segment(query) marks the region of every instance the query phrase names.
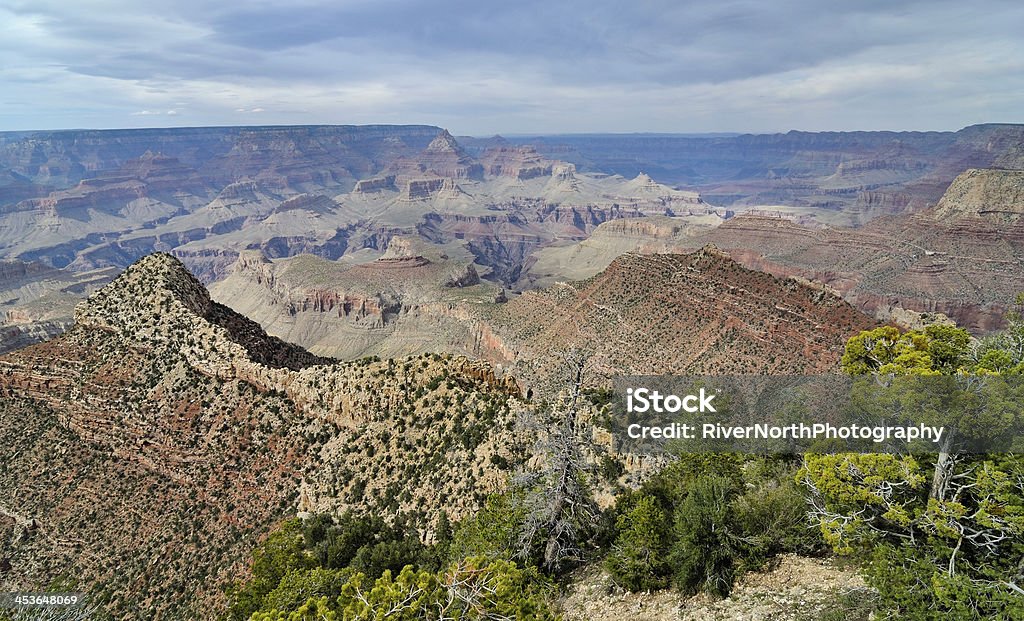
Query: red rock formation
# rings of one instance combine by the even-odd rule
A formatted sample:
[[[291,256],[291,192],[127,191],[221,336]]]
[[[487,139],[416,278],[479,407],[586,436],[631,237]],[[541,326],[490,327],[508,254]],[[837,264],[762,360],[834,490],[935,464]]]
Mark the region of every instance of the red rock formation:
[[[519,351],[519,360],[536,361],[576,346],[593,353],[594,364],[609,375],[626,374],[702,373],[725,374],[817,373],[837,371],[845,339],[878,324],[826,289],[743,268],[724,251],[709,245],[691,255],[622,255],[596,277],[524,294],[499,307],[493,324],[504,342]]]

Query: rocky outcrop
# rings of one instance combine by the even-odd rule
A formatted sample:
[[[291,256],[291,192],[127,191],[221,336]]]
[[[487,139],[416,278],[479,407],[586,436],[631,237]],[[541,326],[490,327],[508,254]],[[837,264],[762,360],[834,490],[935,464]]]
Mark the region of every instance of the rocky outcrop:
[[[487,150],[480,159],[486,173],[491,176],[509,177],[521,180],[525,180],[539,177],[550,176],[555,161],[544,158],[531,146],[514,147],[510,146],[498,146]]]
[[[600,226],[601,235],[617,235],[629,237],[663,239],[670,239],[680,234],[684,227],[684,223],[675,221],[643,218],[625,218],[608,221]]]
[[[480,284],[481,280],[476,268],[472,264],[468,264],[459,269],[453,269],[444,281],[442,286],[459,288],[468,287]]]
[[[423,256],[415,255],[417,256],[387,257],[383,257],[363,266],[363,269],[378,269],[389,270],[414,268],[427,265],[431,262]]]
[[[352,193],[361,194],[375,193],[383,191],[398,191],[395,182],[395,175],[385,175],[368,179],[364,179],[357,182]]]
[[[81,328],[115,332],[140,343],[151,342],[174,343],[193,367],[216,377],[234,374],[263,379],[261,386],[265,389],[275,388],[275,374],[252,366],[251,361],[277,369],[299,369],[322,361],[301,349],[265,335],[257,324],[233,313],[211,300],[208,292],[180,261],[168,254],[152,254],[133,264],[110,285],[93,294],[75,309],[75,324]]]
[[[857,193],[857,198],[851,209],[858,214],[858,222],[865,223],[879,216],[903,213],[909,210],[913,198],[910,194],[899,192],[863,191]]]
[[[450,181],[443,178],[431,178],[429,179],[415,179],[407,181],[401,194],[401,198],[406,201],[419,201],[426,200],[431,198],[444,187],[446,181]]]
[[[326,196],[303,193],[290,198],[284,201],[274,209],[275,213],[281,213],[293,210],[303,210],[315,213],[329,213],[335,210],[339,206],[333,200]]]
[[[980,169],[970,169],[961,174],[952,182],[932,213],[936,219],[947,221],[953,219],[978,218],[995,223],[1015,223],[1024,219],[1024,170]]]
[[[636,177],[621,185],[623,192],[618,198],[628,203],[655,200],[659,201],[669,209],[674,210],[680,209],[691,210],[696,206],[702,206],[706,208],[698,192],[677,190],[666,185],[657,182],[645,173],[640,172]]]
[[[448,177],[454,179],[478,179],[482,177],[483,167],[470,156],[447,130],[443,130],[426,148],[417,158],[417,163],[422,171],[432,173],[442,177]]]

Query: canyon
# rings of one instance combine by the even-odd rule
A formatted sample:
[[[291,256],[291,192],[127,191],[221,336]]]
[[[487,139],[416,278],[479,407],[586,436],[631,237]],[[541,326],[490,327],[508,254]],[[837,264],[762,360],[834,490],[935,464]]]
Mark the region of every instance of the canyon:
[[[588,358],[588,388],[601,389],[618,374],[835,374],[847,338],[887,322],[908,325],[953,320],[980,336],[1000,327],[1013,296],[1024,290],[1024,171],[1021,126],[980,126],[944,133],[781,134],[776,136],[464,138],[430,126],[332,126],[0,133],[0,524],[0,587],[21,590],[58,577],[74,577],[120,619],[205,618],[226,606],[225,587],[247,573],[247,555],[279,522],[298,513],[361,511],[411,515],[429,540],[442,512],[454,520],[474,513],[534,456],[535,434],[519,424],[565,387],[564,353],[580,351]],[[619,463],[598,494],[610,500],[614,485],[633,486],[653,465],[643,456],[617,453],[610,434],[596,423],[598,404],[581,404],[579,433],[593,463]]]
[[[545,283],[564,269],[571,269],[575,277],[591,276],[607,266],[620,252],[687,252],[711,242],[745,266],[777,275],[803,279],[827,286],[862,311],[886,321],[902,316],[904,312],[942,314],[978,334],[1000,327],[1011,302],[1024,285],[1024,227],[1021,171],[997,169],[970,169],[957,176],[935,206],[914,213],[881,217],[858,229],[800,224],[784,213],[744,212],[714,228],[697,233],[676,227],[671,221],[641,220],[624,220],[599,227],[589,240],[540,252],[529,277]]]
[[[269,305],[291,304],[289,313],[316,313],[372,331],[381,330],[391,312],[397,333],[408,315],[443,316],[438,309],[414,309],[416,287],[441,287],[476,300],[448,306],[449,324],[463,333],[436,334],[417,354],[339,362],[267,334],[256,322],[215,301],[200,281],[169,253],[144,256],[76,306],[73,325],[60,336],[0,356],[0,510],[0,586],[22,590],[55,576],[73,579],[120,619],[207,618],[225,606],[225,587],[245,572],[247,552],[279,522],[294,513],[355,510],[414,515],[427,537],[441,512],[454,519],[473,514],[532,454],[537,432],[516,423],[540,407],[530,393],[557,389],[564,349],[591,351],[597,387],[612,373],[709,369],[732,360],[729,370],[758,373],[835,370],[843,339],[876,323],[824,289],[745,269],[711,246],[689,255],[624,255],[592,280],[504,300],[496,286],[481,282],[466,254],[455,271],[413,240],[392,244],[391,254],[368,263],[341,266],[312,256],[309,267],[283,262],[305,280],[277,272],[279,265],[253,254],[240,258],[235,270],[261,279]],[[589,460],[621,460],[623,482],[652,466],[644,456],[616,453],[608,432],[593,423],[598,406],[581,403],[579,434],[587,440]],[[395,309],[393,300],[335,282],[367,284],[373,278],[389,283],[407,308]],[[471,357],[438,352],[447,342],[487,355]],[[290,289],[281,277],[318,289]],[[505,357],[505,365],[479,360]]]
[[[916,313],[944,313],[979,334],[997,328],[1019,282],[1012,273],[1020,267],[1019,222],[1023,128],[1015,125],[980,125],[953,132],[797,132],[760,136],[597,135],[500,138],[457,138],[442,128],[426,126],[333,126],[206,128],[0,133],[0,258],[61,271],[59,277],[41,275],[29,294],[23,276],[1,285],[8,291],[0,349],[9,350],[56,334],[70,325],[72,305],[91,288],[61,284],[109,277],[151,252],[173,252],[229,305],[249,312],[262,308],[237,275],[257,255],[274,264],[295,259],[304,267],[315,257],[342,265],[369,264],[386,255],[393,240],[417,240],[437,255],[430,265],[446,262],[439,255],[460,257],[450,269],[471,268],[484,283],[509,295],[593,276],[624,252],[692,252],[711,242],[747,267],[828,285],[859,309],[884,321]],[[428,299],[454,317],[463,313],[460,303],[436,286],[432,295],[420,290],[412,307],[423,308]],[[361,267],[347,276],[354,288],[401,312],[394,295],[372,290],[381,279],[358,284]],[[258,321],[272,332],[289,319],[262,313]],[[395,337],[390,351],[415,351]],[[350,351],[374,351],[368,341]]]

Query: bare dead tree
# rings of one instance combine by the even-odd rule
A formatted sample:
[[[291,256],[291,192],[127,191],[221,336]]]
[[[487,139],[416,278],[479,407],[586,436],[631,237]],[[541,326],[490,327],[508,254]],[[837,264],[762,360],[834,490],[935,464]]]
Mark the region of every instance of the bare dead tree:
[[[547,571],[556,572],[584,559],[584,541],[597,524],[598,510],[587,485],[590,467],[585,458],[577,432],[577,419],[581,405],[588,358],[582,352],[573,351],[564,355],[565,372],[569,381],[567,395],[564,391],[545,412],[540,413],[546,417],[537,427],[538,437],[537,452],[541,459],[540,469],[519,475],[513,483],[524,492],[525,518],[519,537],[517,555],[522,561],[531,558],[538,547],[543,546],[541,565]]]

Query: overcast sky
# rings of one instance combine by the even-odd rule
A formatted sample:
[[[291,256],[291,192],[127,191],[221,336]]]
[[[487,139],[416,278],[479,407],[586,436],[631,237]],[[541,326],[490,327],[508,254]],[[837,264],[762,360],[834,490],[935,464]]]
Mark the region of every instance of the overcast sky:
[[[556,0],[503,2],[440,0],[262,0],[254,2],[79,0],[0,0],[0,130],[87,127],[133,127],[256,124],[306,124],[425,123],[446,127],[456,134],[612,132],[687,132],[882,129],[955,129],[978,122],[1024,122],[1024,3],[1017,0],[843,0],[634,1]]]

